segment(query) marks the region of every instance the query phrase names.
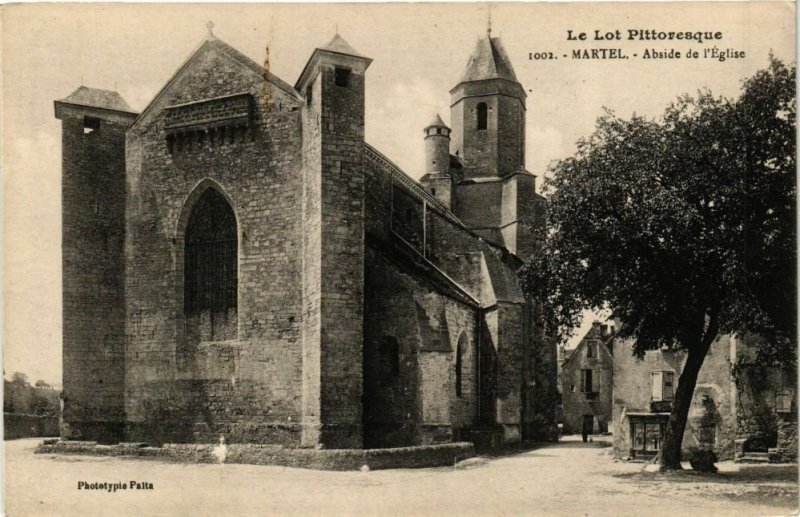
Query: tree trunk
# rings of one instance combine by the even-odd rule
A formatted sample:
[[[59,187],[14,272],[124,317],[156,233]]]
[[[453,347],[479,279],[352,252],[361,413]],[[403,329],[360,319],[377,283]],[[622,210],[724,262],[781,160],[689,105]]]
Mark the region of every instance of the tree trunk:
[[[671,413],[667,424],[659,458],[660,470],[681,470],[681,452],[684,433],[690,407],[697,381],[698,375],[708,351],[712,340],[704,339],[694,347],[689,348],[685,365],[680,375]]]

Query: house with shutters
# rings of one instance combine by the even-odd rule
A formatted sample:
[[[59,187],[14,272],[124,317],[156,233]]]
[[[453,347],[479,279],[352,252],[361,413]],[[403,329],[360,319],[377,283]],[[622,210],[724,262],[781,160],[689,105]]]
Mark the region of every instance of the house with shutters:
[[[611,415],[613,380],[613,327],[595,321],[561,366],[563,431],[566,434],[598,434],[608,432]]]
[[[778,365],[767,365],[757,362],[754,350],[755,341],[760,338],[750,335],[742,337],[725,334],[719,336],[712,345],[699,372],[688,415],[682,447],[685,457],[693,449],[713,450],[719,458],[748,462],[794,462],[797,458],[797,437],[796,374],[794,368]],[[680,350],[664,349],[647,351],[641,359],[631,354],[631,341],[617,340],[613,357],[613,397],[612,412],[613,454],[620,459],[651,460],[658,454],[674,400],[681,372],[686,360],[686,353]]]

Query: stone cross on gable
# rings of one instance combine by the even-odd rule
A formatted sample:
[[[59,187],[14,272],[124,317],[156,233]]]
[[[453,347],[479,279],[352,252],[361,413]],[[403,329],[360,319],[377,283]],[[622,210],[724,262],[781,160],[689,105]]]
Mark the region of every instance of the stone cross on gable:
[[[214,36],[213,31],[214,24],[213,21],[208,21],[206,25],[208,31],[208,35],[209,37]]]

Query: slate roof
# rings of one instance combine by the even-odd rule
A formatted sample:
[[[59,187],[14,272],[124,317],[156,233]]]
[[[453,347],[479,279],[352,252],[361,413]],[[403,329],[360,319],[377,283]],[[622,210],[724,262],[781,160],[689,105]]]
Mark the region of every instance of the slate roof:
[[[519,284],[519,280],[514,270],[507,265],[502,263],[500,259],[493,254],[484,252],[487,267],[494,291],[495,298],[499,301],[515,303],[525,303],[525,297]]]
[[[487,37],[479,39],[475,49],[469,60],[465,71],[460,82],[467,82],[491,79],[506,79],[514,82],[518,82],[513,68],[506,52],[499,38],[493,38],[487,35]]]
[[[429,127],[443,127],[447,128],[448,127],[443,121],[437,112],[431,122],[427,124],[426,128]]]
[[[111,91],[81,86],[67,97],[58,101],[63,103],[104,109],[132,113],[136,113],[116,91]]]
[[[359,53],[343,38],[337,33],[328,43],[320,48],[320,50],[324,50],[332,52],[364,58],[367,57]]]

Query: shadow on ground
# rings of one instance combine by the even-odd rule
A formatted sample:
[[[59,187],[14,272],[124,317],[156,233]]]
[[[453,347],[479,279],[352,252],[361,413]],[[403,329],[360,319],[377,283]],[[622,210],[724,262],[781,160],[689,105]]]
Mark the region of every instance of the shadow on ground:
[[[698,472],[690,470],[663,472],[650,472],[646,471],[618,473],[613,475],[618,478],[634,481],[666,481],[678,483],[754,483],[769,482],[798,483],[798,469],[796,465],[769,465],[749,466],[743,465],[733,471],[721,471],[715,474]]]
[[[612,445],[607,441],[594,441],[590,442],[576,441],[561,441],[557,443],[551,444],[552,447],[565,448],[606,448]]]
[[[693,492],[707,498],[729,500],[749,504],[777,508],[798,508],[798,471],[796,465],[734,465],[729,463],[720,465],[720,472],[714,474],[697,472],[692,470],[672,471],[663,473],[655,471],[643,471],[611,474],[616,478],[623,480],[637,486],[643,491],[655,491],[663,495],[667,491],[674,493],[684,493]]]

